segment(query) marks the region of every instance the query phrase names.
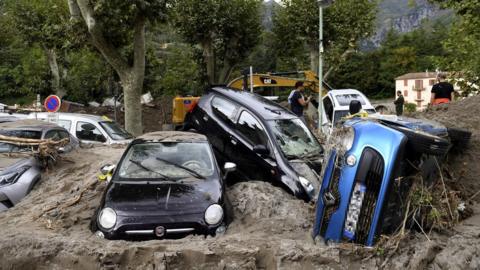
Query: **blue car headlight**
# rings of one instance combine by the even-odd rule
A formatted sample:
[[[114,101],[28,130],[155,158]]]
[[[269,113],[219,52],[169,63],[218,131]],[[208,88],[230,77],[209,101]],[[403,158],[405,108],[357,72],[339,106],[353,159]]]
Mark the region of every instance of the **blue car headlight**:
[[[16,183],[19,178],[20,178],[22,174],[30,168],[29,166],[22,166],[24,167],[20,167],[13,171],[3,174],[0,175],[0,186],[4,186],[9,185]]]

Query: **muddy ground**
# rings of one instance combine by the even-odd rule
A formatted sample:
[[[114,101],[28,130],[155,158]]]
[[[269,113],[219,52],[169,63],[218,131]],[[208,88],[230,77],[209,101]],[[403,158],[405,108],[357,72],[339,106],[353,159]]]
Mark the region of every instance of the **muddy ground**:
[[[474,211],[473,216],[463,221],[451,230],[433,231],[428,238],[419,232],[412,232],[403,239],[396,250],[387,254],[381,246],[366,248],[349,245],[326,246],[322,242],[315,244],[310,236],[314,213],[314,206],[297,200],[282,190],[263,182],[237,183],[227,189],[234,210],[234,220],[224,235],[216,237],[191,236],[178,240],[154,240],[141,242],[109,241],[95,237],[89,230],[88,225],[106,184],[96,180],[99,167],[107,163],[115,163],[123,152],[122,148],[97,147],[80,149],[67,155],[54,170],[48,171],[29,196],[14,208],[0,214],[0,269],[361,269],[426,269],[480,269],[480,207],[472,203],[480,197],[472,197],[480,189],[478,147],[480,127],[480,109],[475,108],[480,102],[480,96],[452,104],[447,109],[441,108],[416,116],[436,119],[446,124],[469,128],[474,132],[470,149],[461,155],[449,158],[449,170],[461,192],[461,196]]]

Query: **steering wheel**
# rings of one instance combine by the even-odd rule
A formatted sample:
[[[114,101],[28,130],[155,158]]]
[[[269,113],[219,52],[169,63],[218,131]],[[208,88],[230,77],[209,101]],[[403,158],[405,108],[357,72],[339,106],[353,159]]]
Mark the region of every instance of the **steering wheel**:
[[[205,167],[206,169],[205,163],[195,160],[190,160],[183,163],[182,166],[186,167],[195,171],[200,170],[205,170]]]

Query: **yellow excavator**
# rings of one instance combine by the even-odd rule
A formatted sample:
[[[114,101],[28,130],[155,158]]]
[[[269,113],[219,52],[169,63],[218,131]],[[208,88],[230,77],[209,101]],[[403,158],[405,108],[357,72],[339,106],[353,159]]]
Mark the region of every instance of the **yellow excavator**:
[[[228,83],[227,87],[239,90],[259,92],[260,88],[261,88],[260,94],[266,96],[277,96],[282,93],[286,96],[294,89],[296,83],[299,81],[303,82],[307,93],[310,92],[319,93],[319,83],[318,78],[313,71],[296,71],[294,72],[267,73],[263,74],[255,73],[252,74],[246,73]],[[186,114],[194,104],[198,101],[199,97],[176,97],[173,101],[173,115],[172,124],[177,125],[183,123]],[[332,89],[329,85],[324,82],[323,85],[323,93],[325,94]],[[278,88],[289,88],[286,90],[278,90]],[[251,82],[253,83],[251,87]]]

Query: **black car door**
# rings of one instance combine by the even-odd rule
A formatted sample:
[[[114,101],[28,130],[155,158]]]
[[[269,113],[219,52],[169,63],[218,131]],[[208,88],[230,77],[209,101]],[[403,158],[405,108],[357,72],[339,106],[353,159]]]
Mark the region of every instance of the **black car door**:
[[[250,179],[259,180],[268,180],[272,175],[271,171],[275,163],[271,157],[272,147],[266,132],[263,126],[257,118],[250,112],[242,109],[235,124],[235,128],[230,137],[225,150],[228,156],[230,156],[232,161],[236,163],[240,173]],[[270,155],[261,156],[253,151],[254,146],[264,146],[269,150]]]
[[[218,96],[214,96],[206,106],[210,106],[210,108],[205,108],[205,112],[211,111],[211,114],[206,113],[203,115],[198,117],[202,123],[202,127],[199,131],[207,136],[214,150],[216,155],[222,162],[231,161],[231,157],[225,153],[225,145],[229,142],[231,130],[234,128],[234,120],[239,108],[239,106],[223,97]]]

